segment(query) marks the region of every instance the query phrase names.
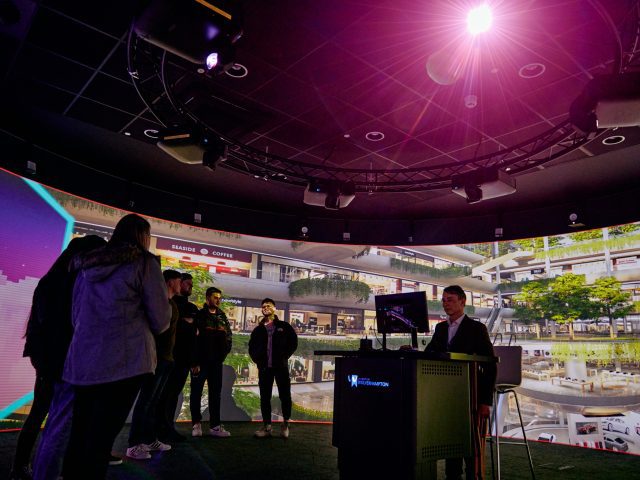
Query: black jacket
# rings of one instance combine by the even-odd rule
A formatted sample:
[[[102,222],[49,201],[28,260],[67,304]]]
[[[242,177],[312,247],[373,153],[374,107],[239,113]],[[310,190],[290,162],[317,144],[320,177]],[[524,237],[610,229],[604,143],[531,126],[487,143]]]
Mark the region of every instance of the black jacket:
[[[26,340],[23,357],[31,357],[31,361],[38,374],[58,380],[60,379],[73,332],[71,316],[72,292],[76,274],[72,273],[48,273],[39,282],[34,292],[32,307],[26,331]]]
[[[485,325],[472,319],[465,315],[462,320],[449,348],[447,345],[448,341],[448,321],[444,321],[437,324],[431,341],[426,347],[425,351],[462,353],[472,355],[495,356],[491,342]],[[496,377],[496,363],[480,363],[478,370],[478,404],[493,405],[493,393]]]
[[[188,301],[188,297],[178,294],[173,297],[174,302],[178,305],[179,317],[176,327],[175,341],[173,355],[176,365],[190,367],[197,365],[196,352],[197,329],[195,319],[198,313],[198,309],[196,305]],[[186,318],[191,319],[190,323],[185,320]]]
[[[289,323],[279,320],[276,315],[274,322],[275,328],[272,339],[272,367],[276,368],[281,367],[287,367],[288,360],[291,356],[296,351],[298,342],[296,333]],[[251,333],[249,344],[249,354],[260,370],[268,366],[268,333],[264,323],[264,318],[256,328]]]
[[[200,366],[212,363],[222,363],[231,349],[232,345],[232,334],[228,320],[225,313],[218,308],[215,314],[210,312],[208,307],[206,306],[198,312],[195,321],[198,331],[197,342],[196,365]]]

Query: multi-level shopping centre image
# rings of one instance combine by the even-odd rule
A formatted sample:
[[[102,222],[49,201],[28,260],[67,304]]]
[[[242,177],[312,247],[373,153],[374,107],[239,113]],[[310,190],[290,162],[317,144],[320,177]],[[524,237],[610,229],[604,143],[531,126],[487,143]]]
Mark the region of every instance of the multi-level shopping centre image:
[[[640,3],[636,0],[553,0],[468,2],[395,0],[255,1],[175,1],[107,2],[12,0],[0,3],[0,281],[0,420],[19,423],[32,409],[34,370],[23,353],[25,331],[35,287],[71,239],[91,234],[109,240],[118,221],[129,212],[139,214],[151,222],[151,252],[160,258],[162,267],[193,275],[193,302],[202,308],[208,286],[220,288],[234,343],[225,365],[223,421],[261,420],[257,368],[248,355],[249,336],[262,319],[261,300],[273,299],[278,317],[292,325],[300,342],[288,365],[292,386],[293,420],[332,422],[337,356],[313,353],[321,350],[354,352],[371,340],[374,351],[383,348],[375,297],[424,291],[429,331],[418,335],[418,350],[424,350],[439,323],[448,319],[441,303],[445,287],[458,284],[466,294],[465,314],[485,325],[493,345],[522,347],[519,393],[522,428],[513,395],[498,395],[493,429],[502,436],[528,439],[640,454],[640,51]],[[411,337],[388,334],[386,347],[410,350]],[[178,419],[190,421],[188,381]],[[274,396],[274,420],[283,420],[282,408]]]
[[[163,266],[193,274],[195,287],[193,300],[202,305],[205,287],[216,286],[224,292],[224,307],[231,324],[236,344],[227,363],[230,367],[228,374],[235,377],[233,396],[248,417],[258,415],[251,398],[257,398],[257,370],[245,351],[248,335],[261,320],[260,301],[266,297],[276,300],[279,317],[290,323],[299,335],[301,348],[290,361],[295,410],[300,418],[322,420],[331,419],[333,404],[334,360],[313,356],[313,350],[323,346],[346,350],[354,347],[361,338],[370,338],[380,347],[374,300],[377,295],[425,291],[427,299],[430,330],[446,317],[439,300],[446,285],[457,284],[464,288],[468,299],[466,313],[485,324],[495,345],[511,344],[523,346],[521,404],[530,438],[549,434],[560,442],[601,448],[617,424],[611,418],[623,425],[616,435],[626,442],[615,449],[638,453],[634,440],[640,425],[640,371],[637,367],[640,324],[640,223],[549,237],[468,245],[410,246],[330,245],[310,242],[270,239],[205,229],[152,218],[152,250],[161,257]],[[601,279],[613,279],[613,290],[623,297],[610,305],[614,309],[625,308],[610,318],[600,312],[568,322],[550,317],[535,319],[521,313],[531,309],[522,293],[534,283],[548,287],[553,280],[575,277],[584,288],[593,290]],[[92,234],[109,239],[115,224],[126,212],[48,188],[37,190],[72,219],[72,236]],[[501,409],[500,425],[505,436],[522,436],[513,404]],[[14,286],[12,296],[26,312],[33,280],[26,278]],[[3,172],[2,178],[7,190],[33,190],[25,181]],[[411,342],[405,335],[388,339],[395,347]],[[16,355],[20,347],[20,325],[12,334]],[[16,247],[14,263],[21,262],[29,252]],[[584,434],[577,431],[584,423],[597,426]],[[22,388],[30,389],[29,376],[25,373]],[[188,419],[188,402],[184,402],[183,415]],[[420,335],[422,349],[430,338]],[[15,199],[3,198],[7,206],[14,205]]]

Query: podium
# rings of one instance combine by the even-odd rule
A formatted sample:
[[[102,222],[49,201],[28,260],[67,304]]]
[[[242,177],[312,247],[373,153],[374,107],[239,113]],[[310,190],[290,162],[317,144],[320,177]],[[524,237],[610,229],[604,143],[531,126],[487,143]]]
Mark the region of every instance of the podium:
[[[387,476],[392,479],[437,479],[436,460],[472,456],[475,448],[471,427],[474,423],[477,362],[495,362],[496,358],[450,353],[446,354],[410,351],[316,351],[315,355],[336,355],[334,398],[334,418],[332,443],[338,450],[338,466],[341,479],[381,478]]]

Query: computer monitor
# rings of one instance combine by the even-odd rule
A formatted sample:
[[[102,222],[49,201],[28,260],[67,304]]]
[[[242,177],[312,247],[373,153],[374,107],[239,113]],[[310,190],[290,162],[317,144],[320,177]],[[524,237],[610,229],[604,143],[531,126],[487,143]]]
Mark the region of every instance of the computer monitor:
[[[379,295],[375,297],[376,314],[378,332],[384,335],[394,333],[401,333],[412,334],[412,345],[417,348],[417,339],[416,332],[426,333],[429,331],[428,318],[427,301],[425,292],[411,292],[407,293],[384,295]]]

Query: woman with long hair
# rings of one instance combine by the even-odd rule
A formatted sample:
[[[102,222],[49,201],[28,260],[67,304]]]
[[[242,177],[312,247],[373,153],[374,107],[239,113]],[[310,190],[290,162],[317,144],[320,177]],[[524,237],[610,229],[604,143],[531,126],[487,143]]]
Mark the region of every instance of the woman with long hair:
[[[130,213],[119,221],[111,238],[106,246],[76,258],[73,263],[78,275],[73,292],[73,307],[72,316],[74,333],[65,364],[63,379],[75,387],[75,397],[70,444],[65,461],[65,480],[104,478],[113,442],[124,423],[145,377],[154,373],[156,366],[156,350],[154,336],[168,329],[171,313],[167,298],[167,290],[158,259],[148,251],[150,243],[150,225],[144,218]]]
[[[107,242],[95,235],[73,238],[66,248],[39,282],[34,292],[31,311],[25,335],[26,340],[23,356],[29,358],[36,372],[36,379],[34,389],[34,397],[29,414],[19,434],[10,479],[15,480],[30,479],[29,459],[42,424],[50,408],[56,384],[61,381],[62,371],[72,334],[71,317],[71,309],[72,291],[76,274],[69,272],[69,265],[74,256],[101,246]]]

